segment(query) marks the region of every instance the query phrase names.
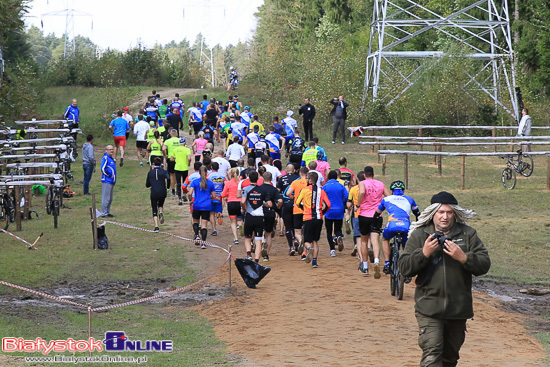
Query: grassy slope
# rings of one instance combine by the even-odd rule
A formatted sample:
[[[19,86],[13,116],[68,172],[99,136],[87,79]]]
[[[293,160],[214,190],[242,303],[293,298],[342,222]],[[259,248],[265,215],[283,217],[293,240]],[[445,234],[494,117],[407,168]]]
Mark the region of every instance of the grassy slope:
[[[33,198],[33,206],[40,214],[40,219],[23,223],[23,232],[18,233],[25,238],[34,238],[41,232],[45,232],[36,251],[27,251],[25,245],[10,237],[2,234],[2,245],[5,250],[0,260],[0,279],[32,288],[51,287],[64,282],[71,284],[100,284],[104,282],[121,280],[134,281],[162,278],[170,279],[166,286],[181,286],[197,280],[197,274],[185,260],[184,253],[190,251],[191,243],[169,240],[163,236],[138,232],[108,225],[107,231],[110,247],[109,251],[92,251],[89,212],[91,197],[81,196],[82,186],[73,185],[71,189],[78,192],[75,198],[63,201],[70,209],[62,209],[58,229],[53,230],[53,218],[45,213],[43,196]],[[152,307],[149,303],[93,314],[93,336],[98,340],[106,330],[123,330],[135,340],[152,340],[173,339],[175,352],[169,353],[148,353],[149,361],[155,365],[170,366],[193,365],[211,365],[225,362],[224,345],[214,337],[210,324],[195,313],[176,307]],[[29,307],[28,315],[23,316],[0,311],[0,329],[3,337],[12,336],[32,339],[40,336],[45,339],[87,338],[87,312],[78,313],[51,308]],[[135,161],[128,161],[119,172],[119,181],[116,186],[112,209],[117,221],[151,229],[149,191],[145,187],[146,168],[140,168]],[[46,95],[59,97],[64,101],[51,103],[52,108],[65,106],[66,102],[76,95],[81,106],[90,106],[95,91],[88,89],[57,88]],[[92,177],[91,192],[97,195],[97,205],[101,202],[100,172],[96,172]],[[75,182],[82,180],[83,175],[80,162],[74,163]],[[179,213],[167,211],[166,222],[171,223],[180,218]],[[183,234],[183,228],[176,228],[176,224],[166,224],[165,229],[174,233]],[[0,294],[12,294],[20,292],[3,286]],[[100,160],[102,154],[96,150],[96,160]],[[225,259],[220,254],[220,264]]]

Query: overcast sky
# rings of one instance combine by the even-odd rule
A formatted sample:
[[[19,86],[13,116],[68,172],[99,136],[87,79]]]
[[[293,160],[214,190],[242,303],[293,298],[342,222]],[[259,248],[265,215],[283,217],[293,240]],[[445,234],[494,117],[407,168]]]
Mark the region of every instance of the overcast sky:
[[[254,14],[259,6],[263,4],[263,0],[188,0],[166,1],[122,0],[32,0],[26,22],[27,26],[34,25],[43,29],[45,34],[54,33],[59,37],[64,34],[67,22],[65,9],[74,10],[74,33],[89,38],[96,44],[103,48],[126,50],[137,45],[140,40],[145,47],[152,47],[156,42],[163,45],[173,40],[177,43],[185,38],[193,43],[198,33],[202,33],[208,46],[218,44],[225,46],[250,39],[256,24]],[[49,13],[58,13],[62,15],[45,15]]]

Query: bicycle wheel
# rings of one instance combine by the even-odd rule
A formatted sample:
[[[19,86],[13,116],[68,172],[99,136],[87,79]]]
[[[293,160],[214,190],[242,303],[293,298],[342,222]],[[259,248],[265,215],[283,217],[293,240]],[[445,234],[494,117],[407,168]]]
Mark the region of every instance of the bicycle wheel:
[[[530,155],[526,154],[522,154],[522,161],[519,165],[519,172],[522,176],[527,177],[531,176],[532,172],[533,174],[534,164],[533,159]]]
[[[51,190],[52,189],[48,188],[46,194],[46,211],[48,215],[52,214],[52,195]]]
[[[58,225],[59,207],[59,197],[56,197],[53,202],[53,208],[52,212],[54,219],[54,228],[57,229]]]
[[[504,188],[510,190],[514,188],[516,183],[516,173],[512,168],[508,167],[507,167],[503,169],[501,177],[502,185],[503,183]]]
[[[396,265],[394,262],[394,260],[393,241],[392,241],[390,249],[390,292],[391,296],[395,296],[396,290],[396,284],[395,271]]]
[[[403,299],[404,287],[404,278],[402,274],[398,271],[396,290],[396,296],[398,300],[402,300]]]

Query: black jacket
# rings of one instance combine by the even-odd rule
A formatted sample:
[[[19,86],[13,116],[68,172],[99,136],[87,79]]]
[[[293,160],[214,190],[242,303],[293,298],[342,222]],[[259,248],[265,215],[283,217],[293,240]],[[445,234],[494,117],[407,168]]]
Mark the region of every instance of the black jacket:
[[[302,106],[298,109],[299,115],[303,115],[303,120],[306,121],[312,121],[316,115],[316,111],[314,106],[310,103],[307,104]]]
[[[148,172],[146,183],[146,187],[151,188],[151,197],[166,197],[167,187],[166,183],[170,179],[167,171],[161,168],[154,168]]]
[[[337,105],[341,102],[338,100],[331,99],[329,102],[330,103],[334,105],[334,106],[331,112],[331,116],[334,116],[335,114]],[[343,119],[346,120],[347,118],[347,108],[349,105],[349,103],[345,101],[342,101],[344,106],[343,113]]]

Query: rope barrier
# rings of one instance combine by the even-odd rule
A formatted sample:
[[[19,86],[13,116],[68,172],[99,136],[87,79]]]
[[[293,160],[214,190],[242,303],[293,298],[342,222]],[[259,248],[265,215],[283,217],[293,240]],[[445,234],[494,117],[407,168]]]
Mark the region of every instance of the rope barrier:
[[[17,285],[0,280],[0,284],[55,300],[61,302],[81,307],[87,308],[89,314],[95,311],[101,311],[133,305],[145,302],[163,297],[184,291],[204,282],[211,278],[218,275],[218,271],[216,273],[207,277],[200,279],[195,282],[188,285],[179,287],[167,292],[148,297],[122,303],[94,308],[88,304],[86,305],[65,299]],[[213,248],[217,248],[225,251],[228,255],[226,259],[218,268],[218,270],[228,262],[231,259],[235,257],[230,251],[222,247],[206,241],[201,240],[200,243]],[[110,221],[103,221],[102,224],[107,223],[112,224],[131,229],[134,229],[146,232],[157,233],[152,230],[142,228],[122,223]],[[31,249],[37,243],[31,244],[23,239],[5,230],[0,228],[0,230],[14,237],[27,244]],[[194,242],[195,240],[176,235],[169,232],[159,232],[159,233],[171,236],[182,240]]]
[[[0,231],[1,231],[17,239],[26,244],[27,244],[29,250],[30,249],[35,249],[34,247],[42,235],[41,233],[39,236],[34,243],[35,244],[32,244],[20,237],[8,231],[1,228],[0,227]]]

